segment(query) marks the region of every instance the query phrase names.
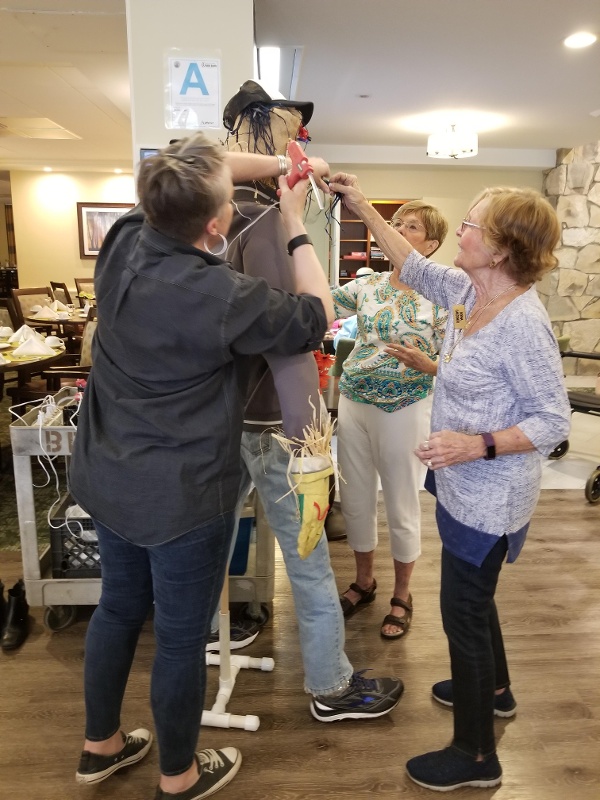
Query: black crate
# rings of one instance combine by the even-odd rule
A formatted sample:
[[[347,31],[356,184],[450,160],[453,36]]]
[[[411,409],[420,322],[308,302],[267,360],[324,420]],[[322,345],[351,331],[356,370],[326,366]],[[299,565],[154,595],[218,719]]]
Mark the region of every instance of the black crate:
[[[62,501],[57,509],[51,517],[50,536],[52,563],[52,578],[96,578],[101,576],[100,558],[97,539],[91,518],[87,517],[76,517],[68,518],[67,509],[75,503],[71,497],[67,496]]]

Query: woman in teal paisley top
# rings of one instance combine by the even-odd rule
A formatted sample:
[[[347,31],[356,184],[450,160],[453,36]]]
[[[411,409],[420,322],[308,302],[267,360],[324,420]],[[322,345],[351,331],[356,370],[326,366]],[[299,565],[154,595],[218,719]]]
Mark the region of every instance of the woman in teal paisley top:
[[[390,613],[385,616],[381,629],[383,638],[396,639],[406,634],[412,619],[412,601],[409,584],[415,561],[420,554],[420,517],[419,494],[421,466],[412,453],[428,432],[430,396],[437,367],[435,357],[440,348],[447,317],[446,310],[434,305],[400,281],[397,269],[354,280],[332,291],[337,318],[357,315],[358,330],[354,349],[345,361],[340,383],[340,399],[338,413],[338,461],[341,469],[340,494],[348,541],[355,554],[356,580],[340,598],[346,618],[375,598],[374,553],[377,542],[377,500],[379,479],[382,485],[395,577]],[[400,207],[390,222],[422,255],[429,256],[439,248],[447,233],[447,222],[437,209],[421,201],[412,201]]]

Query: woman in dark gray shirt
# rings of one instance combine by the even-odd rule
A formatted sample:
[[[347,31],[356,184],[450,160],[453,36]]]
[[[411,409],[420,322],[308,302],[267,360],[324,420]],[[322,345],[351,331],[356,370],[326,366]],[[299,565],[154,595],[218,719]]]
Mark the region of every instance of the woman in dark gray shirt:
[[[270,289],[265,281],[241,275],[210,253],[220,248],[232,218],[233,181],[281,175],[289,165],[275,156],[229,154],[200,134],[172,145],[141,164],[138,186],[142,207],[125,216],[110,230],[97,261],[95,280],[98,311],[92,370],[84,395],[71,466],[72,494],[94,519],[102,565],[102,596],[88,628],[85,658],[86,739],[76,778],[81,784],[99,783],[118,769],[141,760],[151,747],[152,734],[143,728],[126,735],[120,730],[120,711],[139,632],[153,604],[156,647],[150,698],[159,745],[160,781],[155,798],[189,800],[211,794],[234,778],[242,758],[237,748],[205,749],[195,755],[205,691],[205,644],[224,578],[240,481],[239,459],[244,390],[241,366],[247,354],[271,352],[289,355],[317,348],[333,315],[329,286],[302,224],[306,180],[290,190],[280,176],[281,211],[290,239],[297,295]],[[312,160],[317,176],[328,173],[326,162]]]

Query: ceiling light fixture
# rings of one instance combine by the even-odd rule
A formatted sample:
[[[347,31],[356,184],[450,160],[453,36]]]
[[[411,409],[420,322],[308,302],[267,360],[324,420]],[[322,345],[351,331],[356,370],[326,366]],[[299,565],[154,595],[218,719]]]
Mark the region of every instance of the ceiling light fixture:
[[[564,40],[564,45],[569,48],[576,49],[584,48],[594,44],[597,40],[597,36],[589,32],[578,32],[571,35]]]
[[[51,167],[45,167],[44,166],[43,171],[48,173],[53,171]]]
[[[450,158],[454,159],[472,157],[477,155],[478,151],[478,138],[477,133],[466,128],[451,124],[444,129],[436,133],[431,134],[428,138],[427,147],[427,156],[434,158]]]

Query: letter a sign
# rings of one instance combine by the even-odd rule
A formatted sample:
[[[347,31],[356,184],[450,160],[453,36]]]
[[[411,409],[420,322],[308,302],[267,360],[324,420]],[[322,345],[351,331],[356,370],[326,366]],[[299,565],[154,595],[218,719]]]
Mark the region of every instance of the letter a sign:
[[[221,127],[220,112],[220,61],[213,59],[190,59],[174,57],[168,59],[169,79],[169,103],[166,116],[166,128],[173,129],[197,130],[204,128],[217,128]]]

